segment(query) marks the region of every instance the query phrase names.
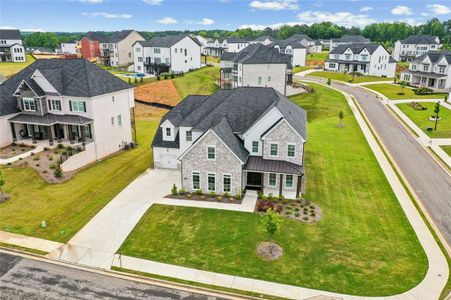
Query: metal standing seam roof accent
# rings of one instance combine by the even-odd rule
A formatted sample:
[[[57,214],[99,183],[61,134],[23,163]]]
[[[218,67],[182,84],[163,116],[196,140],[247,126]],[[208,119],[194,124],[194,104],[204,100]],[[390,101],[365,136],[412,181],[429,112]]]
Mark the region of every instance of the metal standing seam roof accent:
[[[249,156],[249,157],[243,169],[248,171],[252,171],[272,173],[286,174],[299,175],[304,175],[305,171],[303,166],[292,163],[287,161],[279,160],[275,160],[265,159],[259,156]]]
[[[70,115],[68,114],[60,115],[48,113],[44,115],[34,115],[23,113],[8,119],[10,122],[17,123],[22,123],[40,125],[68,124],[73,125],[84,125],[89,124],[93,122],[93,120],[89,118],[77,115]]]

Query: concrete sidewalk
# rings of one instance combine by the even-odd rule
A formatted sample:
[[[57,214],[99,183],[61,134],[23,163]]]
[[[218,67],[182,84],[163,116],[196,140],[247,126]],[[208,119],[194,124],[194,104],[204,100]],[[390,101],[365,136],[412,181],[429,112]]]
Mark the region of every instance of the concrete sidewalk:
[[[12,233],[4,231],[0,231],[0,242],[4,243],[18,246],[37,250],[45,252],[51,252],[64,245],[60,243],[44,239],[27,236]]]

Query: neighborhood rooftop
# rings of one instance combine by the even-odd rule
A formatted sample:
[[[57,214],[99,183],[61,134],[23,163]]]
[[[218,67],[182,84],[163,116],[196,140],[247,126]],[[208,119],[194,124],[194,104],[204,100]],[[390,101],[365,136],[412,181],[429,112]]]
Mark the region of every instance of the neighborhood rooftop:
[[[340,38],[331,39],[334,41],[332,42],[356,43],[361,43],[370,42],[370,40],[360,35],[345,35]]]
[[[412,61],[417,62],[421,62],[424,58],[428,57],[431,61],[432,63],[436,63],[440,61],[441,59],[445,58],[448,64],[451,64],[451,51],[430,51],[426,53],[417,57]]]
[[[252,44],[248,46],[239,52],[235,53],[226,53],[220,58],[223,60],[227,60],[231,61],[235,63],[252,64],[271,63],[286,63],[291,69],[291,57],[288,55],[279,53],[279,50],[258,43],[256,44]]]
[[[16,29],[0,29],[0,40],[21,40],[21,35],[20,30]]]
[[[172,46],[180,41],[186,37],[193,39],[196,43],[200,45],[199,40],[195,39],[188,35],[166,35],[168,36],[164,36],[154,37],[148,41],[140,41],[136,42],[138,43],[145,47],[155,47],[168,48]]]
[[[402,44],[439,44],[439,42],[437,36],[425,35],[412,35],[401,41]]]
[[[367,49],[370,54],[374,53],[375,50],[380,46],[379,44],[371,43],[356,43],[352,44],[343,44],[339,45],[331,51],[330,50],[330,54],[342,54],[349,48],[354,53],[359,53],[365,49]]]
[[[108,34],[104,32],[89,32],[84,36],[91,40],[96,40],[102,43],[116,43],[126,38],[133,30],[121,30],[123,31],[118,31],[111,33],[113,34]]]

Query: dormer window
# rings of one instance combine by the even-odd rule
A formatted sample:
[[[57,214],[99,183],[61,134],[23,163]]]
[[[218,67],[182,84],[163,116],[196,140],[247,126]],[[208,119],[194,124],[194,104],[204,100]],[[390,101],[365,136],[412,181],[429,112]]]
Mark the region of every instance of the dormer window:
[[[192,131],[187,131],[186,134],[186,141],[191,142],[192,140]]]
[[[172,129],[168,127],[166,128],[165,129],[165,133],[166,137],[171,137],[172,135]]]
[[[24,111],[36,111],[36,107],[35,100],[32,98],[24,98],[22,99],[23,103],[23,107]]]

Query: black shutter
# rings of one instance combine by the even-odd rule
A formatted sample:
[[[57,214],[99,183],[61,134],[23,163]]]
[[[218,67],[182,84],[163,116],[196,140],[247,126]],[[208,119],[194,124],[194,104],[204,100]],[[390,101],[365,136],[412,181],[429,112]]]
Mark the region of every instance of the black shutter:
[[[69,101],[69,106],[71,112],[72,110],[72,108],[71,101]]]
[[[86,112],[86,102],[83,102],[83,111]]]
[[[51,102],[49,98],[48,103],[47,111],[50,111],[51,109]]]

